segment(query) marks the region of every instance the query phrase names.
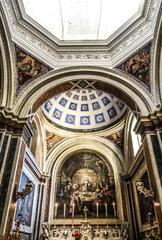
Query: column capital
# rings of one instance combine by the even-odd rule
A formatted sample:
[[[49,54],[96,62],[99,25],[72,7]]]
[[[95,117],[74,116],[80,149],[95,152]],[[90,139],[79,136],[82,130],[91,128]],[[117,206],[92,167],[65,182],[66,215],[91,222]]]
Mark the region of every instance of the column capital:
[[[12,112],[8,110],[1,108],[0,109],[0,131],[4,131],[13,135],[18,136],[22,136],[27,143],[31,136],[32,137],[34,132],[33,131],[31,123],[28,118],[21,118],[17,115],[16,115]]]
[[[147,133],[156,132],[154,131],[161,130],[162,128],[162,111],[156,111],[158,112],[151,113],[147,116],[139,116],[139,117],[135,126],[135,131],[137,134],[141,134],[143,136]]]

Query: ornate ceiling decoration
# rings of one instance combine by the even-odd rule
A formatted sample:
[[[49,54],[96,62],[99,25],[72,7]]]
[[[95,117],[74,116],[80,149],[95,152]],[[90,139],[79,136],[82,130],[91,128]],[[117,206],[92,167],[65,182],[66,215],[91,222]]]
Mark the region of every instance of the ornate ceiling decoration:
[[[122,28],[124,23],[125,28],[129,27],[130,22],[135,21],[141,16],[143,8],[144,0],[138,0],[130,2],[130,0],[114,0],[110,1],[104,0],[73,0],[69,1],[65,0],[47,0],[46,2],[37,0],[22,0],[25,10],[26,16],[24,17],[29,19],[29,21],[33,19],[36,23],[40,24],[43,32],[45,30],[54,35],[58,40],[75,40],[73,41],[82,40],[106,40],[113,34],[118,36],[119,28]]]
[[[57,135],[48,131],[46,131],[46,138],[47,148],[47,152],[49,152],[52,148],[54,146],[58,143],[64,139],[64,138]]]
[[[23,87],[24,87],[34,79],[51,70],[51,68],[42,63],[29,54],[24,51],[18,47],[16,45],[16,52],[17,70],[17,75],[18,79],[17,88],[17,95]]]
[[[112,141],[114,143],[120,148],[123,153],[124,151],[124,126],[122,129],[116,132],[115,132],[106,138]]]
[[[124,27],[119,31],[117,36],[112,36],[106,40],[90,41],[76,41],[61,41],[47,33],[42,33],[40,26],[36,26],[33,22],[28,20],[23,7],[22,1],[18,0],[13,1],[7,0],[2,0],[1,3],[8,20],[9,25],[13,41],[15,41],[18,45],[22,46],[37,57],[50,66],[56,68],[75,65],[100,65],[109,67],[113,67],[117,65],[137,50],[141,46],[147,43],[152,39],[156,20],[161,1],[162,0],[151,0],[145,1],[139,17],[136,21],[130,21],[130,26],[125,29]]]
[[[74,131],[83,132],[91,132],[109,128],[114,125],[122,119],[127,108],[123,102],[111,95],[98,90],[95,90],[90,88],[84,89],[86,82],[84,81],[80,81],[80,85],[81,89],[77,89],[65,92],[55,96],[44,104],[42,108],[44,114],[48,120],[55,125],[63,129]]]
[[[151,48],[151,44],[149,44],[135,54],[123,63],[118,67],[117,68],[124,72],[125,72],[134,77],[138,81],[143,84],[150,90],[150,83],[151,85],[150,76],[150,63],[151,59],[150,54]]]

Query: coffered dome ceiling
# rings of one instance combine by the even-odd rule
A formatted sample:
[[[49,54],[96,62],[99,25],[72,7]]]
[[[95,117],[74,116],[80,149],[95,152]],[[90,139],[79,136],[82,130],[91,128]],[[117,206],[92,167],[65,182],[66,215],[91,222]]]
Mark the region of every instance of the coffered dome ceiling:
[[[24,5],[26,13],[29,16],[46,29],[59,39],[62,40],[97,40],[101,39],[103,40],[109,37],[118,29],[124,24],[126,28],[133,20],[135,21],[141,14],[143,4],[143,0],[129,1],[131,0],[115,0],[111,1],[105,0],[69,0],[71,1],[63,0],[48,0],[44,1],[36,0],[23,0]]]
[[[115,124],[120,120],[121,120],[125,113],[127,108],[120,100],[109,94],[103,92],[99,90],[87,89],[84,90],[79,89],[73,90],[66,92],[60,94],[47,101],[42,108],[43,112],[47,119],[55,125],[64,129],[75,131],[84,131],[84,132],[101,130],[110,127]]]

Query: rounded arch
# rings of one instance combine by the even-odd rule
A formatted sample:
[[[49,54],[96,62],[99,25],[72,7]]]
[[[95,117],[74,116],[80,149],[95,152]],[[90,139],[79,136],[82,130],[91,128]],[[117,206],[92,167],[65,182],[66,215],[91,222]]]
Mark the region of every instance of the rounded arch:
[[[152,88],[152,93],[156,103],[158,110],[162,107],[161,105],[162,103],[162,81],[160,81],[162,77],[162,46],[161,42],[162,36],[162,2],[159,9],[159,12],[157,18],[154,34],[152,48],[152,56],[151,66],[151,70]]]
[[[118,192],[117,197],[117,204],[118,214],[120,219],[123,220],[123,212],[121,207],[122,201],[120,181],[120,175],[125,173],[124,172],[124,160],[122,155],[120,151],[110,140],[106,140],[100,137],[95,137],[94,139],[94,136],[88,137],[84,136],[86,137],[77,137],[70,139],[67,140],[61,143],[57,146],[52,149],[49,154],[47,158],[47,163],[45,171],[48,174],[52,175],[52,178],[51,187],[52,185],[51,192],[50,208],[49,212],[50,214],[49,218],[49,222],[53,220],[53,208],[55,200],[56,182],[57,175],[60,171],[60,167],[65,160],[71,155],[79,151],[84,151],[89,150],[99,154],[100,156],[104,156],[106,160],[112,167],[114,174],[115,185],[117,189]]]
[[[115,157],[116,161],[111,163],[121,174],[124,173],[125,168],[124,159],[122,154],[120,150],[114,143],[109,140],[105,140],[105,138],[95,136],[91,136],[87,135],[89,136],[80,136],[71,138],[67,140],[64,140],[59,144],[53,147],[49,153],[46,160],[46,165],[44,168],[44,172],[49,173],[51,173],[53,166],[60,155],[65,153],[67,151],[72,151],[69,149],[75,149],[76,146],[77,150],[85,148],[86,149],[90,148],[97,151],[98,152],[100,152],[100,148],[104,149],[106,151],[105,152],[109,153],[111,157]]]
[[[0,67],[1,81],[0,87],[1,92],[0,97],[0,106],[12,109],[13,105],[15,89],[14,83],[15,73],[15,66],[16,66],[14,58],[15,54],[13,54],[14,50],[14,47],[11,38],[9,30],[8,25],[2,6],[1,5],[0,18],[0,55],[1,63]]]
[[[35,114],[35,115],[32,121],[32,125],[34,133],[30,141],[30,147],[31,151],[35,158],[37,164],[40,169],[42,169],[45,161],[46,155],[46,144],[44,144],[46,140],[45,139],[45,135],[41,118],[40,118],[39,114]]]
[[[30,84],[24,90],[19,97],[15,105],[14,112],[25,118],[28,113],[32,105],[33,107],[33,111],[36,111],[40,105],[55,94],[65,91],[70,89],[70,81],[77,81],[83,79],[96,81],[96,88],[103,90],[110,93],[119,98],[127,104],[132,110],[136,111],[137,107],[140,109],[142,115],[147,115],[151,112],[154,112],[155,108],[154,103],[149,92],[132,78],[115,70],[100,67],[88,66],[90,67],[81,66],[79,67],[69,67],[50,72],[41,77],[36,79]]]

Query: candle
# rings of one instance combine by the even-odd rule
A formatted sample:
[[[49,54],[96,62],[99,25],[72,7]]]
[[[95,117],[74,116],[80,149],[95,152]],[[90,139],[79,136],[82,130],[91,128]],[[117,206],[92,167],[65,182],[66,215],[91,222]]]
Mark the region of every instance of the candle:
[[[97,201],[96,205],[96,209],[97,219],[99,215],[99,203]]]
[[[75,205],[73,202],[72,207],[72,218],[74,218]]]
[[[66,204],[64,202],[64,219],[66,216]]]
[[[112,206],[113,204],[114,215],[116,219],[117,216],[116,209],[116,205],[114,201],[113,200]]]
[[[108,217],[108,212],[107,203],[105,203],[105,212],[106,220]]]
[[[57,216],[58,203],[55,203],[55,220]]]

